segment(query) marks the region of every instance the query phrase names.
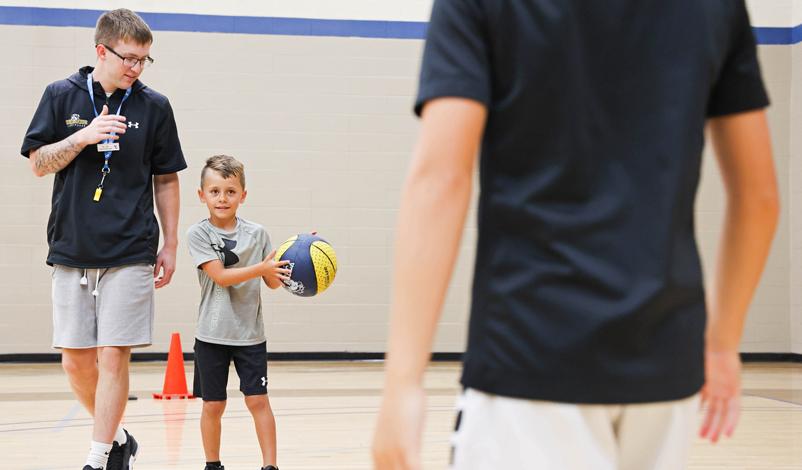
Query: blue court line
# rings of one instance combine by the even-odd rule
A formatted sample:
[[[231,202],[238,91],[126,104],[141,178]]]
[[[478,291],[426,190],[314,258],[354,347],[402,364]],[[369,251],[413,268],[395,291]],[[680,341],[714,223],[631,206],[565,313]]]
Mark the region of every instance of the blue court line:
[[[152,29],[158,31],[202,32],[277,35],[322,36],[397,39],[425,39],[428,22],[369,20],[343,20],[299,18],[209,15],[174,13],[140,13]],[[0,6],[0,24],[7,25],[78,27],[94,28],[97,18],[103,11],[96,10],[8,6]],[[802,42],[802,24],[792,27],[753,27],[758,44],[767,45],[790,45]]]
[[[80,404],[76,403],[67,413],[56,425],[53,430],[54,432],[58,432],[62,431],[69,421],[71,421],[81,408]]]

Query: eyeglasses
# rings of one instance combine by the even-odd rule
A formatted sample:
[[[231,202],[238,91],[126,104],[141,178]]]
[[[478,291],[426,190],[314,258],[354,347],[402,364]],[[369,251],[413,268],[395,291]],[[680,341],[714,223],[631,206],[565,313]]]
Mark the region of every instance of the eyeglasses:
[[[144,58],[140,59],[133,57],[125,57],[121,55],[114,50],[110,47],[104,44],[101,44],[108,50],[118,57],[123,61],[123,65],[128,68],[134,68],[136,65],[140,65],[143,69],[153,64],[154,62],[154,58],[148,56]]]

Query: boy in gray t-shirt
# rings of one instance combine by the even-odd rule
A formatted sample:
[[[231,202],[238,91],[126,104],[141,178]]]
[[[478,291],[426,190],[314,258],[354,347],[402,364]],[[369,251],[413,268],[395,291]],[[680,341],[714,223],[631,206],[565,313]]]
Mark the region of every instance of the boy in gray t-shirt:
[[[203,399],[201,426],[206,462],[205,470],[221,470],[220,451],[221,419],[226,403],[226,388],[230,363],[233,359],[240,381],[240,389],[245,396],[245,402],[253,417],[263,457],[263,470],[276,470],[276,442],[275,421],[267,396],[267,356],[260,293],[260,277],[271,290],[281,286],[291,272],[285,267],[288,261],[275,261],[269,237],[262,226],[237,217],[237,209],[247,196],[243,165],[231,156],[219,155],[208,159],[202,171],[199,197],[209,208],[209,218],[194,225],[188,230],[189,249],[197,268],[201,291],[201,298],[195,344],[195,370],[194,393]]]

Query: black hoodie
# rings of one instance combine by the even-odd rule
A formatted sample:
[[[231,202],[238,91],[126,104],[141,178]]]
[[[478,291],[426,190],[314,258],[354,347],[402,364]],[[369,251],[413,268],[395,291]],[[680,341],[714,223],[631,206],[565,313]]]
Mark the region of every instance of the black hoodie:
[[[82,268],[101,268],[143,263],[154,264],[159,242],[159,228],[154,212],[152,176],[177,172],[187,167],[180,145],[173,113],[167,98],[137,80],[132,86],[132,92],[119,113],[126,117],[127,131],[119,137],[120,150],[113,153],[110,162],[111,173],[106,177],[100,202],[93,202],[94,191],[100,181],[104,158],[95,145],[89,145],[66,167],[55,175],[47,233],[49,248],[47,263]],[[84,127],[95,118],[86,83],[87,76],[94,68],[84,67],[67,79],[52,83],[46,89],[25,136],[21,152],[27,158],[30,151],[62,140]],[[93,88],[98,114],[107,103],[111,114],[116,112],[126,90],[118,90],[108,98],[98,81]]]

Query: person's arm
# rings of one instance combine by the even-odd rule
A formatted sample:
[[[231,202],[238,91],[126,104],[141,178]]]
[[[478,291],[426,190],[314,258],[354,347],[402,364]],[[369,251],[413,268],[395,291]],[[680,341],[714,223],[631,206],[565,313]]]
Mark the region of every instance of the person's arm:
[[[222,287],[227,287],[238,284],[263,275],[265,268],[262,262],[250,266],[238,268],[225,268],[221,260],[212,260],[200,266],[214,282]]]
[[[383,400],[373,444],[374,461],[377,469],[420,469],[419,453],[424,411],[423,373],[430,359],[432,342],[457,253],[471,194],[475,161],[486,118],[486,108],[478,102],[461,98],[440,98],[428,102],[423,111],[420,137],[413,157],[412,166],[403,190],[397,227],[390,326]]]
[[[748,308],[763,269],[776,228],[779,211],[779,200],[768,127],[764,110],[759,110],[714,118],[709,121],[709,130],[720,167],[727,197],[725,218],[717,260],[714,287],[708,294],[708,325],[706,333],[705,369],[706,378],[701,397],[708,407],[699,433],[702,437],[716,442],[722,434],[731,436],[737,424],[740,410],[740,370],[739,345]]]
[[[86,146],[93,145],[110,138],[119,139],[119,134],[125,134],[126,127],[123,123],[125,116],[108,115],[108,108],[105,104],[101,113],[88,126],[60,141],[52,144],[44,145],[29,152],[29,161],[33,173],[39,177],[58,172],[67,167]],[[112,136],[110,132],[114,132],[118,135]]]
[[[263,276],[263,280],[266,285],[271,289],[276,289],[284,285],[280,278],[277,277]],[[286,270],[286,278],[289,278],[289,270]],[[287,263],[289,262],[285,262],[285,264]]]
[[[163,236],[163,245],[157,256],[156,265],[154,266],[155,288],[160,288],[169,284],[176,267],[176,254],[178,242],[177,230],[179,218],[180,196],[179,179],[177,173],[169,173],[171,174],[155,175],[153,180],[155,201]]]
[[[204,263],[201,267],[214,282],[223,287],[227,287],[247,281],[258,277],[262,277],[265,283],[270,287],[274,289],[281,285],[282,279],[288,278],[289,270],[283,267],[289,261],[274,261],[275,249],[266,256],[264,260],[256,264],[249,266],[237,268],[226,268],[220,260],[214,260]]]

